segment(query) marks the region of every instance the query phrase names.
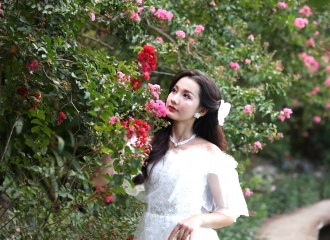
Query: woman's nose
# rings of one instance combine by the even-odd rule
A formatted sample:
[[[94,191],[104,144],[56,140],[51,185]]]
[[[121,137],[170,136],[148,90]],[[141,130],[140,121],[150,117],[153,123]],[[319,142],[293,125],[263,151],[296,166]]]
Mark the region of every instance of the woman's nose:
[[[171,99],[171,103],[173,103],[177,104],[178,103],[178,99],[177,95],[173,96]]]

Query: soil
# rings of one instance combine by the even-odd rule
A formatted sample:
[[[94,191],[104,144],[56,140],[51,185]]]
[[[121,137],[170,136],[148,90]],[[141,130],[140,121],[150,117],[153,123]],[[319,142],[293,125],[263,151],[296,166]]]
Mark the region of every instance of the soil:
[[[298,209],[295,211],[290,213],[277,216],[266,220],[259,230],[258,230],[256,239],[259,240],[319,240],[319,232],[321,228],[330,224],[330,199],[328,200],[324,200],[314,204]]]

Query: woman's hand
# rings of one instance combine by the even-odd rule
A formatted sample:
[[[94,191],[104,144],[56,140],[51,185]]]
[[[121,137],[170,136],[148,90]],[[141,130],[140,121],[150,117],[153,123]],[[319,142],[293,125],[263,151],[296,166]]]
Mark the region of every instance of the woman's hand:
[[[194,236],[194,233],[201,227],[202,223],[201,216],[197,215],[195,215],[193,216],[188,218],[178,223],[174,229],[173,230],[168,238],[168,240],[173,240],[175,236],[176,238],[176,240],[187,240],[189,235],[189,240],[193,240]]]

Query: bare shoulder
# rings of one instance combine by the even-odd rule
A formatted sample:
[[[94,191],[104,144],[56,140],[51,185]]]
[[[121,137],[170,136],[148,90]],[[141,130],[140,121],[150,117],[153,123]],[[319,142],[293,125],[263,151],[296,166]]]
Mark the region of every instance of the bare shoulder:
[[[205,149],[209,152],[214,153],[216,153],[220,151],[221,152],[220,148],[214,144],[202,138],[197,138],[198,142],[196,142],[198,145]]]

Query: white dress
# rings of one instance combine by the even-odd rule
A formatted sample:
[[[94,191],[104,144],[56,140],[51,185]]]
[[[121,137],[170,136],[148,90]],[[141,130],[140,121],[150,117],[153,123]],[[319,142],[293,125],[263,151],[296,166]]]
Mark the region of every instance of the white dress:
[[[190,148],[188,149],[170,149],[162,160],[153,169],[148,180],[144,183],[145,191],[143,199],[146,204],[146,209],[141,219],[134,236],[134,240],[167,240],[171,232],[177,224],[179,222],[193,215],[202,213],[213,212],[220,212],[224,214],[233,216],[236,218],[241,215],[248,216],[248,209],[239,182],[238,175],[236,169],[237,163],[234,159],[217,148],[210,151],[205,148]],[[219,240],[216,232],[210,228],[200,228],[195,240]]]

